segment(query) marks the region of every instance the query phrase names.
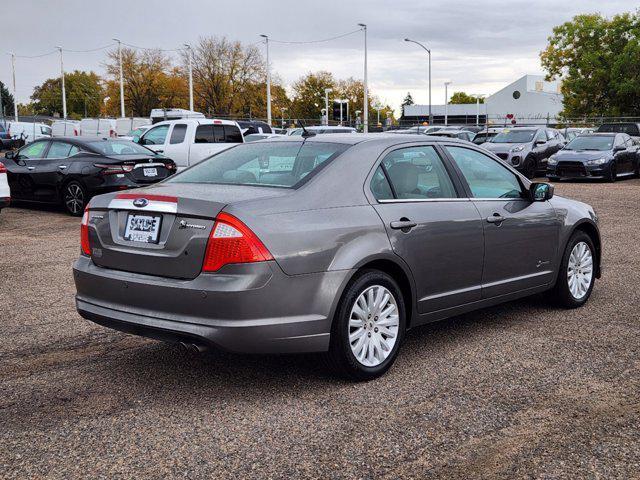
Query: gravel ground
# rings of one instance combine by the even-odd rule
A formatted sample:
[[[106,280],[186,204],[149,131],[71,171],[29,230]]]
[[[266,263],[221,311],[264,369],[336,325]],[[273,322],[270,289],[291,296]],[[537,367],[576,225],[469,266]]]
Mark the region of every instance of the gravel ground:
[[[9,208],[0,213],[0,478],[208,477],[213,478],[410,478],[640,478],[640,179],[613,184],[562,183],[555,192],[591,203],[600,214],[604,245],[605,276],[596,285],[591,301],[581,310],[565,311],[547,306],[542,295],[473,313],[414,330],[408,336],[397,363],[387,375],[373,383],[353,384],[326,375],[315,356],[241,356],[215,352],[200,356],[169,345],[111,331],[81,319],[74,309],[71,265],[79,250],[79,222],[55,209]]]

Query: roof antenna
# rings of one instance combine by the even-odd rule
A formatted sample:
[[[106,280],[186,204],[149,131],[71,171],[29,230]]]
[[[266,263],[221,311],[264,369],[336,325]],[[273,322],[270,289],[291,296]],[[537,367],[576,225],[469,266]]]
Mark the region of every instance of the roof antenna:
[[[303,130],[302,137],[305,138],[311,137],[316,135],[316,133],[307,131],[304,124],[305,123],[301,120],[299,120],[300,125]]]

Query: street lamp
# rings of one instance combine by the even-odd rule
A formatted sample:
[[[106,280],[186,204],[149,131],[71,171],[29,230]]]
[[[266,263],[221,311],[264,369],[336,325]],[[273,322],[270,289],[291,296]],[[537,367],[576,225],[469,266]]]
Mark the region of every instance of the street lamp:
[[[445,90],[445,116],[444,120],[445,126],[448,125],[448,86],[453,82],[449,81],[448,82],[444,82]]]
[[[470,96],[476,98],[476,126],[479,126],[480,105],[480,99],[484,99],[486,95],[482,94],[475,94]]]
[[[281,128],[284,128],[285,123],[284,122],[284,113],[287,109],[287,107],[282,107],[281,110]]]
[[[328,127],[329,121],[329,117],[328,113],[329,111],[328,94],[333,90],[330,88],[326,88],[324,89],[325,97],[325,106],[326,114],[325,125],[327,125]]]
[[[119,71],[120,95],[120,102],[121,118],[125,117],[124,93],[123,82],[123,65],[122,60],[121,41],[115,38],[111,40],[117,41],[118,45]]]
[[[428,55],[428,87],[429,109],[429,124],[432,125],[432,113],[431,109],[432,105],[431,92],[431,50],[426,47],[421,43],[417,41],[412,40],[408,38],[405,38],[404,41],[414,43],[418,45],[422,48],[427,51]]]
[[[364,114],[364,127],[363,132],[368,134],[368,83],[367,60],[367,25],[359,22],[358,26],[362,27],[364,34],[364,108],[363,106]]]
[[[188,62],[189,84],[189,110],[194,111],[193,88],[193,83],[192,60],[192,50],[190,44],[185,43],[184,45],[187,50],[188,58]]]
[[[267,91],[267,122],[270,127],[271,125],[271,95],[270,86],[271,80],[270,76],[269,53],[269,39],[267,35],[262,34],[259,36],[265,39],[266,51],[266,76],[267,76],[266,80],[267,86],[266,85]]]
[[[63,118],[66,119],[67,117],[66,93],[65,84],[65,78],[63,62],[63,50],[61,46],[55,47],[59,50],[60,56],[61,79],[62,95]]]

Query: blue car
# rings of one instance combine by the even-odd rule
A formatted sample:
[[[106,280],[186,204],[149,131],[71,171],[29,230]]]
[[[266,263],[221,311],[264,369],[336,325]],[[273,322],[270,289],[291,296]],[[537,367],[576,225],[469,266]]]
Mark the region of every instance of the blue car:
[[[546,176],[552,181],[571,178],[583,178],[602,179],[614,182],[618,177],[639,176],[639,159],[638,146],[633,138],[625,133],[591,133],[577,136],[562,149],[550,157],[547,164],[547,171]]]

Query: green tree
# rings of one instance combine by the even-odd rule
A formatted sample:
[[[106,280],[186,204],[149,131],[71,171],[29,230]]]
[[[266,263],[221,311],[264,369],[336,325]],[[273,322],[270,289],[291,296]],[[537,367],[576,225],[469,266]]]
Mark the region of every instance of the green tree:
[[[460,91],[461,92],[454,92],[450,98],[449,103],[452,104],[476,104],[476,98],[464,92]],[[484,103],[484,99],[480,98],[480,103]]]
[[[327,71],[320,71],[314,73],[310,72],[296,81],[292,86],[293,94],[291,109],[292,118],[311,119],[319,119],[321,116],[321,110],[325,105],[325,89],[329,88],[335,91],[336,85],[336,81],[331,73]],[[332,100],[340,97],[338,92],[333,91],[329,93],[329,107],[331,110]]]
[[[101,79],[95,72],[76,71],[65,74],[65,84],[67,108],[67,116],[71,118],[80,118],[84,116],[94,116],[100,113],[100,103],[102,99],[102,90]],[[46,80],[40,85],[35,87],[31,96],[32,106],[36,114],[52,116],[56,114],[63,115],[61,82],[60,78],[51,78]]]
[[[410,92],[408,92],[403,101],[401,104],[401,108],[402,116],[404,116],[405,107],[411,105],[415,103]]]
[[[548,45],[540,54],[541,64],[546,71],[548,79],[560,78],[562,82],[561,90],[564,96],[564,107],[563,114],[568,117],[581,116],[638,115],[637,101],[629,105],[625,103],[629,98],[629,92],[633,91],[633,79],[637,72],[637,58],[629,64],[640,34],[640,15],[636,13],[624,13],[608,19],[599,14],[587,14],[575,16],[572,20],[554,28],[548,40]]]
[[[637,116],[640,112],[640,42],[637,38],[628,42],[621,54],[615,58],[611,72],[611,87],[615,93],[615,97],[614,101],[617,109],[617,113],[622,116]]]
[[[2,82],[0,80],[0,95],[1,99],[0,108],[0,118],[7,116],[12,116],[14,112],[14,100],[13,96]]]

